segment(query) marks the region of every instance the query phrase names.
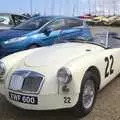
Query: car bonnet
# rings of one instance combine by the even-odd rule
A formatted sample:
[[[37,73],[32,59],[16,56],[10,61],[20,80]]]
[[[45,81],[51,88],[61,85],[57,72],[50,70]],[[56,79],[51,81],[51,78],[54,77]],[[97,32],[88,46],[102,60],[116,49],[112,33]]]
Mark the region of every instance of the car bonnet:
[[[88,54],[89,55],[90,53],[98,51],[103,50],[103,48],[99,46],[85,43],[84,44],[82,43],[61,43],[63,44],[58,44],[46,47],[43,47],[34,52],[25,58],[25,65],[28,66],[34,67],[45,66],[57,66],[61,65],[60,66],[65,64],[73,59],[77,58],[78,57],[83,56]],[[89,49],[89,53],[88,51]]]

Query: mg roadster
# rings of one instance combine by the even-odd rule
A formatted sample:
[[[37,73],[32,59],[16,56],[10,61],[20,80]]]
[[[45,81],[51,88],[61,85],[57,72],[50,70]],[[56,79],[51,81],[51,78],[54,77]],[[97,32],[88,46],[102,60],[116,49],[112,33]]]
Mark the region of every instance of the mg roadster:
[[[28,110],[45,110],[68,109],[72,110],[73,115],[79,116],[83,116],[87,114],[91,111],[95,101],[96,95],[100,90],[119,74],[120,70],[120,39],[118,35],[114,33],[108,32],[96,34],[94,38],[90,40],[86,40],[79,37],[71,39],[64,40],[64,42],[53,45],[50,46],[33,49],[28,50],[13,54],[1,59],[0,64],[0,74],[1,78],[4,82],[4,94],[7,100],[14,105],[21,108]]]

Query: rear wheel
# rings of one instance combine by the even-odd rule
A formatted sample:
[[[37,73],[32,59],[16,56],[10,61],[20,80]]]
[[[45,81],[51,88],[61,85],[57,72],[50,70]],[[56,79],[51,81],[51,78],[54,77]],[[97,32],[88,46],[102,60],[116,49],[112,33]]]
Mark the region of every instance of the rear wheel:
[[[90,112],[91,111],[95,101],[97,91],[96,87],[97,89],[95,82],[96,79],[98,79],[97,75],[93,74],[92,72],[88,71],[84,76],[82,83],[80,92],[79,99],[77,103],[73,109],[73,114],[78,117],[80,117],[84,116]]]

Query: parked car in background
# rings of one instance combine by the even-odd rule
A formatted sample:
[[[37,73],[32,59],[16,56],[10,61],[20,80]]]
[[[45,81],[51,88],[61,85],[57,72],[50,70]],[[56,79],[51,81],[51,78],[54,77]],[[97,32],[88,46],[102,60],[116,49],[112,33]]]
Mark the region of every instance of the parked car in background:
[[[37,30],[30,33],[24,35],[20,37],[18,37],[11,39],[3,40],[3,42],[1,42],[0,49],[0,56],[2,56],[2,57],[15,52],[24,50],[39,47],[51,45],[55,42],[62,39],[67,39],[71,38],[75,36],[78,36],[84,39],[91,39],[92,37],[90,30],[84,21],[77,18],[71,17],[56,17],[51,20],[47,22]],[[19,26],[13,29],[17,30],[21,29],[25,30],[29,29],[28,30],[32,28],[37,29],[35,28],[41,25],[41,22],[32,22],[32,24],[29,23],[27,24],[24,23]],[[44,22],[43,20],[42,23]],[[28,25],[30,24],[30,26]]]
[[[76,16],[79,18],[88,22],[91,22],[93,17],[95,16],[87,15],[83,15],[85,16]]]
[[[28,20],[23,23],[22,23],[19,25],[8,30],[0,32],[0,57],[2,53],[3,56],[2,52],[3,51],[4,51],[4,47],[3,49],[1,45],[3,41],[3,44],[5,41],[8,41],[14,38],[17,38],[23,36],[25,34],[29,33],[38,29],[52,19],[56,17],[49,16],[43,17],[37,16],[39,17],[35,17]],[[2,51],[1,50],[2,48]],[[7,51],[6,52],[7,54]]]
[[[0,13],[0,31],[7,30],[5,29],[10,29],[10,28],[18,25],[26,20],[27,20],[30,18],[22,15],[20,15],[9,13]]]
[[[112,26],[120,26],[120,16],[118,16],[114,22],[113,21]]]
[[[27,17],[30,18],[31,18],[31,15],[28,13],[23,13],[22,15]]]
[[[99,26],[97,25],[106,26],[120,26],[120,16],[77,16],[80,18],[86,21],[88,25],[94,25]]]
[[[0,43],[7,40],[17,37],[20,37],[25,34],[33,31],[38,29],[50,20],[54,18],[55,17],[49,17],[51,16],[47,17],[49,16],[45,17],[42,17],[38,16],[40,17],[35,17],[28,20],[23,23],[22,23],[19,25],[8,30],[1,32],[0,33]]]

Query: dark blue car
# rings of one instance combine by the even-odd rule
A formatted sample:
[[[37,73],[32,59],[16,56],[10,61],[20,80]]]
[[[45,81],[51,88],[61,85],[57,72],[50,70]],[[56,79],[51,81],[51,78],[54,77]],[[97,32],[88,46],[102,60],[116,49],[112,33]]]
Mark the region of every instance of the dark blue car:
[[[84,21],[77,18],[72,17],[44,17],[44,21],[43,18],[41,21],[35,22],[34,21],[31,25],[28,21],[28,24],[22,24],[19,26],[11,30],[14,32],[6,33],[0,34],[1,42],[0,49],[0,53],[1,57],[2,57],[15,52],[20,51],[37,47],[39,47],[51,45],[55,42],[61,41],[61,40],[65,39],[69,39],[75,37],[80,37],[86,39],[91,39],[92,37],[91,33],[88,27]],[[29,33],[29,30],[32,30],[38,28],[38,25],[40,28],[34,31]],[[12,38],[11,40],[10,36],[14,36],[13,40]],[[7,39],[4,38],[5,34],[6,34],[7,38]],[[17,34],[15,37],[14,34]],[[47,19],[49,18],[49,20]]]
[[[9,30],[3,31],[5,32],[0,32],[0,43],[7,40],[14,38],[23,36],[23,35],[31,32],[38,29],[46,23],[56,17],[49,16],[43,17],[38,16],[33,18],[32,18],[29,20],[28,20],[25,22],[17,26],[12,28]]]

